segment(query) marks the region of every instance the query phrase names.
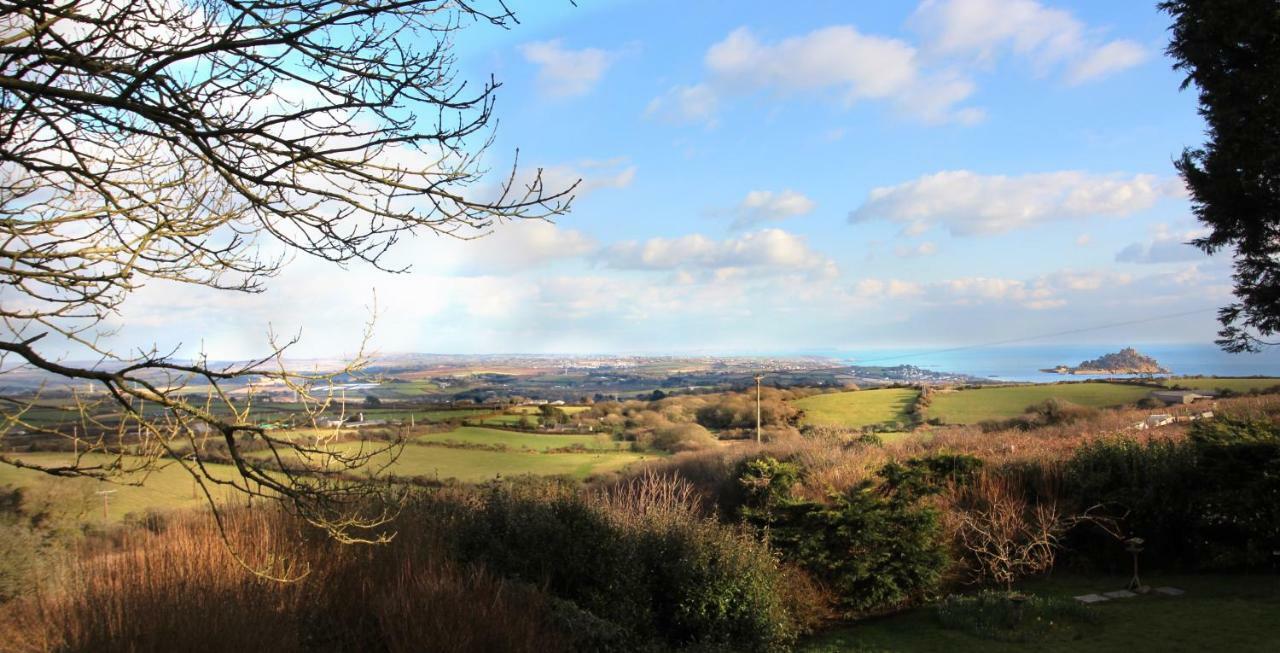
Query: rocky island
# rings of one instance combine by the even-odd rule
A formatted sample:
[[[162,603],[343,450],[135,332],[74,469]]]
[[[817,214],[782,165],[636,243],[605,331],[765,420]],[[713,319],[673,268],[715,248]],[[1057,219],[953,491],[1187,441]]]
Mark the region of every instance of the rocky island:
[[[1071,375],[1132,374],[1168,374],[1169,370],[1163,367],[1154,359],[1140,353],[1130,346],[1118,352],[1107,354],[1095,359],[1085,361],[1074,367],[1059,365],[1054,368],[1041,369],[1044,372]]]

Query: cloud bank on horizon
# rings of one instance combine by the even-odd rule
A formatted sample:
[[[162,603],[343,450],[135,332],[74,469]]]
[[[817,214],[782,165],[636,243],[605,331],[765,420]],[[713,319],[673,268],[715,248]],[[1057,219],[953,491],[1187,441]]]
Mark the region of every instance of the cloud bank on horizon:
[[[569,12],[524,8],[523,24],[463,52],[463,71],[479,79],[493,72],[504,85],[495,110],[500,122],[490,157],[496,176],[518,146],[522,166],[540,167],[550,185],[580,184],[573,212],[553,222],[500,224],[473,241],[423,237],[399,243],[392,256],[411,271],[399,275],[297,259],[260,295],[237,295],[151,282],[115,318],[118,344],[240,358],[264,351],[267,331],[302,334],[299,355],[345,354],[377,303],[376,344],[383,351],[487,352],[758,351],[970,344],[1215,307],[1230,299],[1229,261],[1205,256],[1187,243],[1199,234],[1170,159],[1202,136],[1194,101],[1162,53],[1167,19],[1146,2],[1081,6],[1047,0],[931,0],[909,3],[833,3],[801,13],[771,2],[747,2],[727,13],[716,3],[655,2],[613,2]],[[1207,313],[1095,337],[1151,342],[1212,341],[1214,317]]]

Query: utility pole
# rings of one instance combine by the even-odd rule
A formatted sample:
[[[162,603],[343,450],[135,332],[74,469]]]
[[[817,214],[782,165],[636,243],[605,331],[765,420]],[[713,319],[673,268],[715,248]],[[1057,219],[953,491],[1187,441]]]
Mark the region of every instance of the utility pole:
[[[108,523],[109,499],[110,494],[114,493],[118,490],[101,490],[94,493],[103,496],[103,518],[104,526]]]
[[[754,376],[757,386],[756,436],[757,444],[762,443],[761,426],[761,382],[764,376],[758,373],[755,377]]]

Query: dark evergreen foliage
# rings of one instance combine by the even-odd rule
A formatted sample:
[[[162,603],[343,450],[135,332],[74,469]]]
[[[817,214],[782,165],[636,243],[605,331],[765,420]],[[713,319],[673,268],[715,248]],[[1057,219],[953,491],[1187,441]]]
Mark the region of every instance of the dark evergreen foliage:
[[[1175,163],[1190,190],[1194,214],[1212,231],[1192,243],[1209,253],[1235,250],[1234,286],[1238,301],[1220,309],[1220,346],[1231,352],[1258,351],[1265,337],[1280,331],[1280,3],[1275,0],[1171,0],[1158,5],[1174,19],[1168,53],[1176,62],[1175,69],[1187,73],[1183,88],[1193,85],[1199,90],[1200,112],[1207,124],[1207,141],[1202,147],[1186,149]]]

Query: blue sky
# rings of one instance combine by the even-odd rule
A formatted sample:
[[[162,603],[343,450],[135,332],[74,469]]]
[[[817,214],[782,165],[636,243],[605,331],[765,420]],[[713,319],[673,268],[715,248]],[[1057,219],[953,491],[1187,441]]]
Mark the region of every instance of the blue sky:
[[[1204,138],[1194,99],[1164,55],[1168,19],[1147,2],[1016,0],[927,0],[923,2],[578,2],[514,2],[522,23],[507,31],[477,25],[458,34],[459,70],[470,80],[498,79],[497,136],[487,160],[500,171],[519,147],[522,166],[542,167],[553,183],[584,179],[573,211],[553,223],[509,224],[477,242],[424,237],[402,243],[392,256],[414,268],[403,276],[297,258],[259,297],[150,284],[124,305],[119,342],[203,349],[217,358],[261,353],[267,329],[301,334],[300,356],[347,354],[377,294],[376,348],[385,352],[736,352],[953,346],[1017,338],[1199,310],[1193,315],[1072,335],[1068,342],[1211,342],[1216,328],[1211,309],[1230,300],[1229,258],[1209,258],[1182,243],[1198,232],[1171,159]]]

